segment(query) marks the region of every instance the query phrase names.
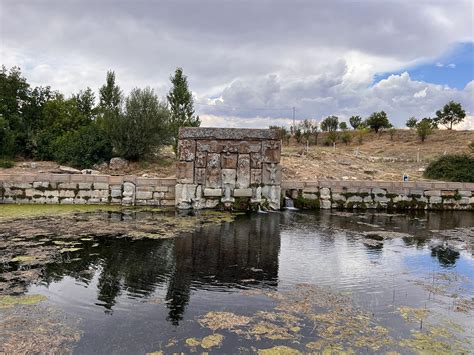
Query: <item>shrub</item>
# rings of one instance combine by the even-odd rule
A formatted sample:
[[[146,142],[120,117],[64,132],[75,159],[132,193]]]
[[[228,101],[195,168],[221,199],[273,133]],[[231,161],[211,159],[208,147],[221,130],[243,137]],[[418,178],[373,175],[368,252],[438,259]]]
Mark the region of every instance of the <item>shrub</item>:
[[[418,120],[414,117],[409,118],[406,122],[406,126],[411,129],[417,128],[416,127],[416,126],[418,122]]]
[[[15,165],[14,164],[11,160],[5,159],[0,159],[0,168],[11,168]]]
[[[436,123],[434,123],[432,119],[428,118],[424,118],[416,124],[416,127],[417,133],[422,143],[423,142],[424,142],[429,135],[431,135],[436,127]]]
[[[348,145],[352,140],[352,136],[350,132],[344,132],[341,136],[341,141],[346,145]]]
[[[464,182],[474,182],[474,157],[467,155],[445,155],[430,163],[424,173],[425,178],[449,181]]]
[[[112,156],[112,146],[104,131],[94,123],[80,128],[76,131],[66,133],[55,140],[52,146],[54,147],[54,158],[57,162],[70,165],[77,168],[87,168],[97,163],[109,160]]]

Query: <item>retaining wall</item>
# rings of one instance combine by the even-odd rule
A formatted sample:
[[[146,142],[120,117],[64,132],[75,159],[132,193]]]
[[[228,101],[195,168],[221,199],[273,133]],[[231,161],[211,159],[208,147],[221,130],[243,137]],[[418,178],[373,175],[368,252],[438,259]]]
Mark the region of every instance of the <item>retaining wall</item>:
[[[283,181],[281,185],[283,198],[290,198],[296,208],[347,209],[398,209],[402,210],[411,209],[441,209],[474,210],[474,183],[438,182],[396,182],[374,181],[317,181],[307,182]]]
[[[281,182],[282,198],[291,199],[296,207],[302,208],[379,209],[447,209],[474,210],[474,183],[432,182],[401,182],[367,181],[285,181]],[[97,204],[142,205],[170,207],[175,206],[175,194],[176,178],[147,178],[132,176],[84,175],[74,174],[2,174],[0,178],[0,203],[49,204]]]
[[[78,174],[19,174],[17,175],[0,175],[0,188],[1,196],[0,203],[51,204],[108,204],[131,205],[169,206],[174,206],[176,179],[152,178],[145,178],[133,176],[82,175]]]

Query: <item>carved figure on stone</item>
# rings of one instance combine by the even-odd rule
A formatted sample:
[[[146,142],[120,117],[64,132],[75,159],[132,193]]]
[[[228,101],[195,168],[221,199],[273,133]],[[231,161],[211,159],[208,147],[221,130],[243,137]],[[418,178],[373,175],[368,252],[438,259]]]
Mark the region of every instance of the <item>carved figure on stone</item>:
[[[265,185],[277,185],[281,183],[281,169],[279,165],[280,164],[271,163],[267,163],[263,165],[262,179],[262,183]]]
[[[255,152],[257,153],[252,153],[250,154],[251,160],[251,168],[253,169],[257,169],[261,168],[262,164],[262,156],[260,152]]]
[[[250,184],[250,155],[248,154],[240,154],[238,159],[237,176],[237,182],[236,187],[239,188],[247,188]]]
[[[195,182],[196,184],[205,185],[206,181],[206,168],[196,168],[195,171]]]
[[[186,162],[182,161],[176,163],[176,170],[177,168],[176,174],[177,182],[180,183],[193,183],[194,175],[194,163],[192,162]]]
[[[222,202],[234,202],[234,200],[231,196],[232,189],[235,187],[236,171],[237,170],[231,169],[222,169],[222,183],[224,190],[224,197],[222,198]]]
[[[184,139],[186,140],[179,140],[178,145],[178,154],[179,160],[184,161],[193,161],[195,157],[195,141],[193,140],[188,140]]]
[[[237,163],[238,155],[235,153],[226,152],[221,155],[222,161],[222,168],[225,169],[235,169],[237,165]]]
[[[251,169],[251,184],[261,184],[262,182],[262,173],[261,169]]]
[[[220,154],[214,153],[209,153],[207,159],[208,157],[206,176],[206,187],[216,188],[220,188],[221,179],[220,158]]]
[[[271,163],[279,163],[280,159],[281,152],[280,143],[279,141],[265,141],[262,143],[263,157],[264,162]]]
[[[195,166],[198,168],[204,168],[206,167],[207,159],[207,153],[205,152],[198,152],[200,151],[196,152]]]
[[[271,163],[271,165],[266,167],[266,168],[270,175],[269,174],[269,179],[273,185],[276,181],[276,176],[278,169],[274,163]]]

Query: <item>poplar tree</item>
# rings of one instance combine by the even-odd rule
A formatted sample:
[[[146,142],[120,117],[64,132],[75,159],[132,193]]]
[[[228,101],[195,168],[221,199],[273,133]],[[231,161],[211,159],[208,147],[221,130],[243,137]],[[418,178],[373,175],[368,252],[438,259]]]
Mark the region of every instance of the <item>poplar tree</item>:
[[[183,73],[183,69],[179,67],[175,70],[174,76],[170,76],[170,80],[173,85],[167,96],[168,104],[169,104],[170,116],[169,126],[173,148],[176,154],[177,150],[179,127],[199,127],[201,122],[200,121],[199,116],[195,116],[194,105],[192,94],[188,87],[187,77]]]

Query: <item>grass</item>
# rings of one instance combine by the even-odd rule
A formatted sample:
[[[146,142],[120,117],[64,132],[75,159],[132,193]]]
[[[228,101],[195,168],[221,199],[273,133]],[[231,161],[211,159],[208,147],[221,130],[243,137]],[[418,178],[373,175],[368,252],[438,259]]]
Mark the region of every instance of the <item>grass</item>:
[[[0,159],[0,168],[6,168],[4,169],[12,168],[14,166],[14,162],[10,160],[6,159]]]

